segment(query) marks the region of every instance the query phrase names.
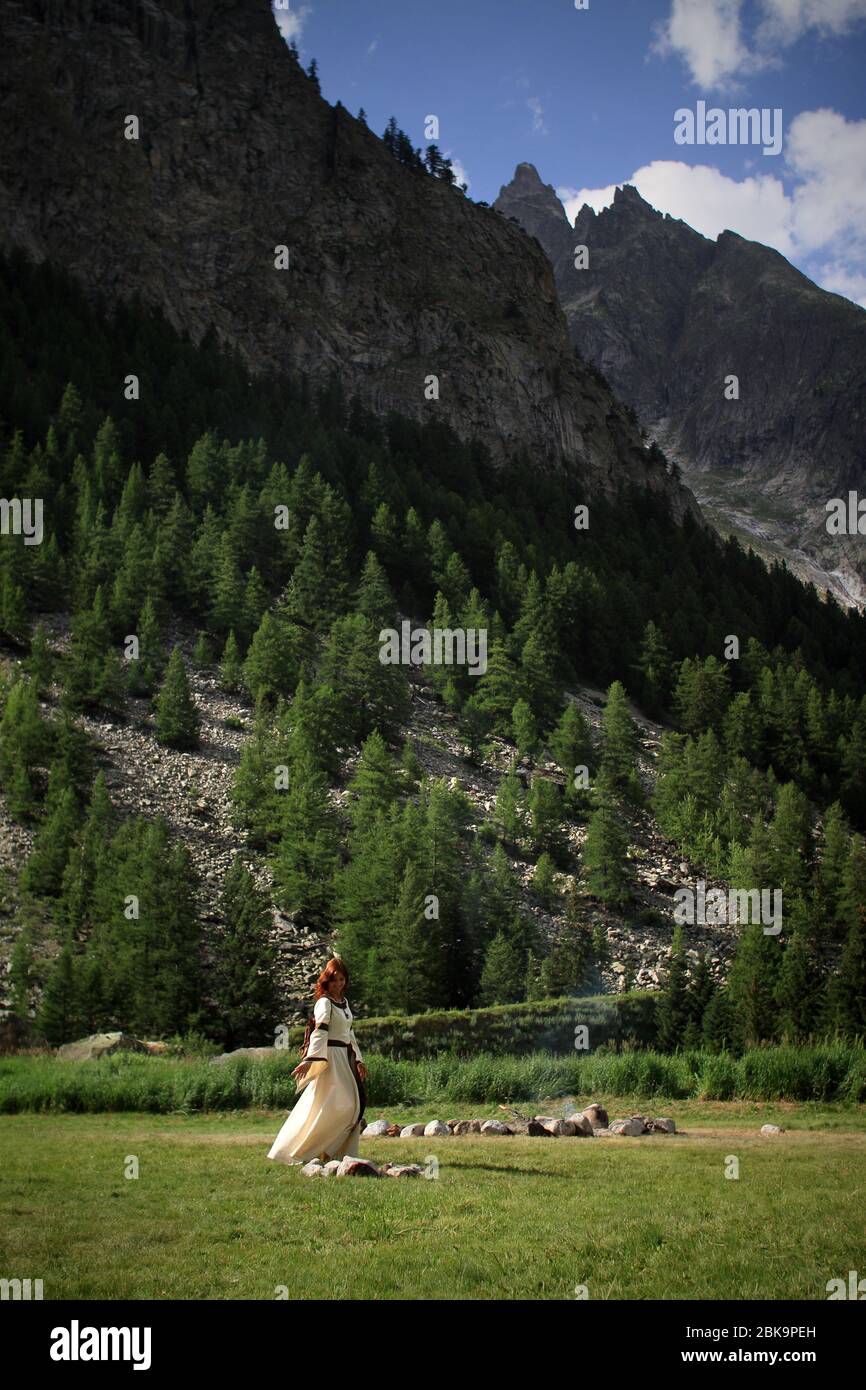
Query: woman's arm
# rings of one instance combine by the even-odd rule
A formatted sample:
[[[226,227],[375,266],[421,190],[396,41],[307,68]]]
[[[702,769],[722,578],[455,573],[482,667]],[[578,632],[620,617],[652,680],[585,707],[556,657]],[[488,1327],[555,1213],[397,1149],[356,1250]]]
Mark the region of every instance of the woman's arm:
[[[302,1077],[309,1069],[309,1064],[313,1061],[327,1061],[328,1034],[331,1011],[331,1002],[324,997],[316,1001],[314,1012],[314,1028],[311,1033],[309,1042],[305,1056],[292,1075]]]

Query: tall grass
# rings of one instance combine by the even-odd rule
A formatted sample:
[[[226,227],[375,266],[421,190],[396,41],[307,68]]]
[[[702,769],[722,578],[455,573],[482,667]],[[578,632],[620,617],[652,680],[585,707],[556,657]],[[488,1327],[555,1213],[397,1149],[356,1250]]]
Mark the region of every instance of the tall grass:
[[[654,1098],[720,1100],[834,1100],[854,1102],[866,1101],[866,1050],[841,1043],[810,1047],[783,1046],[755,1048],[739,1057],[692,1050],[670,1055],[646,1052],[557,1055],[540,1051],[520,1056],[482,1053],[470,1058],[436,1057],[408,1061],[373,1055],[368,1057],[368,1098],[377,1107],[445,1102],[489,1104],[539,1100],[559,1095],[632,1096],[638,1101]],[[291,1109],[296,1095],[291,1073],[297,1059],[290,1054],[257,1061],[243,1059],[223,1064],[125,1053],[91,1062],[65,1062],[48,1055],[0,1058],[0,1113],[11,1114],[29,1111],[186,1113],[246,1109]]]

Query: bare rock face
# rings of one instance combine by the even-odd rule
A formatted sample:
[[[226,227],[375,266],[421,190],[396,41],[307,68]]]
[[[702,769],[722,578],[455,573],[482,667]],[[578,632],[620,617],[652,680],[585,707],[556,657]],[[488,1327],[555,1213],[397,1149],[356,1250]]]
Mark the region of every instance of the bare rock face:
[[[57,1059],[75,1061],[94,1060],[123,1051],[131,1051],[147,1054],[149,1049],[143,1041],[123,1032],[113,1032],[93,1035],[86,1038],[60,1046],[56,1053]]]
[[[0,239],[68,269],[92,294],[120,300],[138,294],[198,341],[211,326],[258,372],[302,371],[321,384],[337,378],[347,399],[356,394],[374,410],[448,422],[461,437],[484,440],[494,460],[525,447],[534,467],[570,470],[591,489],[612,493],[630,483],[664,494],[675,514],[698,510],[693,498],[644,447],[632,420],[573,352],[548,256],[520,228],[442,181],[404,169],[372,132],[340,105],[328,106],[278,34],[268,0],[100,0],[18,0],[2,8],[0,43]],[[139,139],[124,138],[126,114],[138,116]],[[425,400],[426,378],[439,377],[439,401]],[[286,247],[288,269],[274,268],[277,247]]]
[[[631,185],[617,188],[613,204],[599,213],[584,205],[572,228],[553,187],[544,185],[532,165],[521,164],[493,205],[536,237],[550,258],[572,340],[638,414],[645,427],[686,471],[699,496],[705,495],[700,472],[713,469],[713,496],[718,482],[722,517],[726,476],[744,513],[764,494],[774,500],[780,544],[801,554],[799,569],[809,577],[810,562],[830,572],[837,563],[847,577],[839,597],[866,598],[866,537],[827,536],[825,502],[866,486],[863,379],[866,368],[866,313],[852,302],[817,287],[775,251],[726,230],[713,242],[678,220],[654,210]],[[725,400],[723,386],[728,373],[739,376],[740,400]],[[575,267],[575,247],[588,247],[589,267]]]

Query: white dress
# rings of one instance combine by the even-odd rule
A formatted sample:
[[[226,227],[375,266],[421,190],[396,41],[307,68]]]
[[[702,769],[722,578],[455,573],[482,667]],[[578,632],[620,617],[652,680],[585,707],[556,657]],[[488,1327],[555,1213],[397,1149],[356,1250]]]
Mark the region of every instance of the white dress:
[[[352,1014],[347,1001],[340,1004],[325,996],[316,1001],[314,1013],[315,1026],[304,1058],[312,1064],[297,1088],[303,1092],[278,1134],[267,1157],[284,1163],[301,1162],[324,1155],[328,1158],[357,1157],[365,1102],[364,1088],[355,1064],[363,1060],[352,1027]]]

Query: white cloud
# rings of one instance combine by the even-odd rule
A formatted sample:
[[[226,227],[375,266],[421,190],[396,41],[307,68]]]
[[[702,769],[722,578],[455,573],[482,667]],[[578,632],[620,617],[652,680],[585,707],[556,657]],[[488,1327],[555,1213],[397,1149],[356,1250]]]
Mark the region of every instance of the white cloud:
[[[367,51],[367,55],[370,56],[375,53],[379,46],[379,39],[375,37],[368,46]]]
[[[461,160],[450,151],[446,151],[443,156],[451,161],[456,183],[459,185],[465,182],[467,187],[471,187],[471,182]]]
[[[650,205],[682,220],[712,239],[725,228],[772,247],[799,264],[819,284],[861,302],[866,288],[866,120],[850,121],[831,109],[800,113],[789,126],[785,157],[786,184],[779,175],[762,173],[735,180],[713,167],[659,159],[637,169],[625,182],[633,184]],[[612,202],[616,184],[601,188],[557,189],[571,221],[585,202],[598,211]]]
[[[670,15],[658,28],[653,51],[664,57],[673,52],[685,62],[695,83],[706,89],[716,88],[728,81],[731,76],[744,70],[752,61],[741,34],[741,0],[672,0]]]
[[[748,238],[772,245],[789,256],[794,250],[789,228],[790,206],[782,181],[773,175],[752,176],[738,182],[707,165],[689,165],[676,161],[657,160],[638,169],[626,182],[634,185],[646,201],[656,208],[684,221],[706,236],[716,238],[721,231],[729,228]],[[572,221],[584,202],[598,211],[612,203],[616,185],[601,189],[557,190]]]
[[[299,43],[305,22],[311,12],[311,6],[303,5],[296,8],[291,8],[291,0],[285,9],[279,4],[279,0],[272,0],[272,11],[278,28],[286,43]]]
[[[671,0],[670,13],[658,26],[651,52],[664,56],[675,54],[684,62],[694,83],[705,90],[733,87],[737,78],[780,64],[779,50],[792,45],[812,30],[820,37],[844,35],[866,17],[866,0],[763,0],[749,13],[758,16],[750,38],[744,31],[743,0]]]
[[[781,42],[787,45],[793,44],[811,28],[824,35],[840,35],[849,31],[858,21],[866,17],[866,0],[762,0],[763,18],[757,33],[759,43]]]
[[[866,270],[853,270],[835,261],[824,264],[821,281],[822,287],[850,299],[866,308]]]
[[[526,106],[532,113],[533,118],[532,123],[532,128],[533,132],[547,135],[549,132],[544,120],[544,110],[541,101],[538,97],[529,97],[526,102]]]

